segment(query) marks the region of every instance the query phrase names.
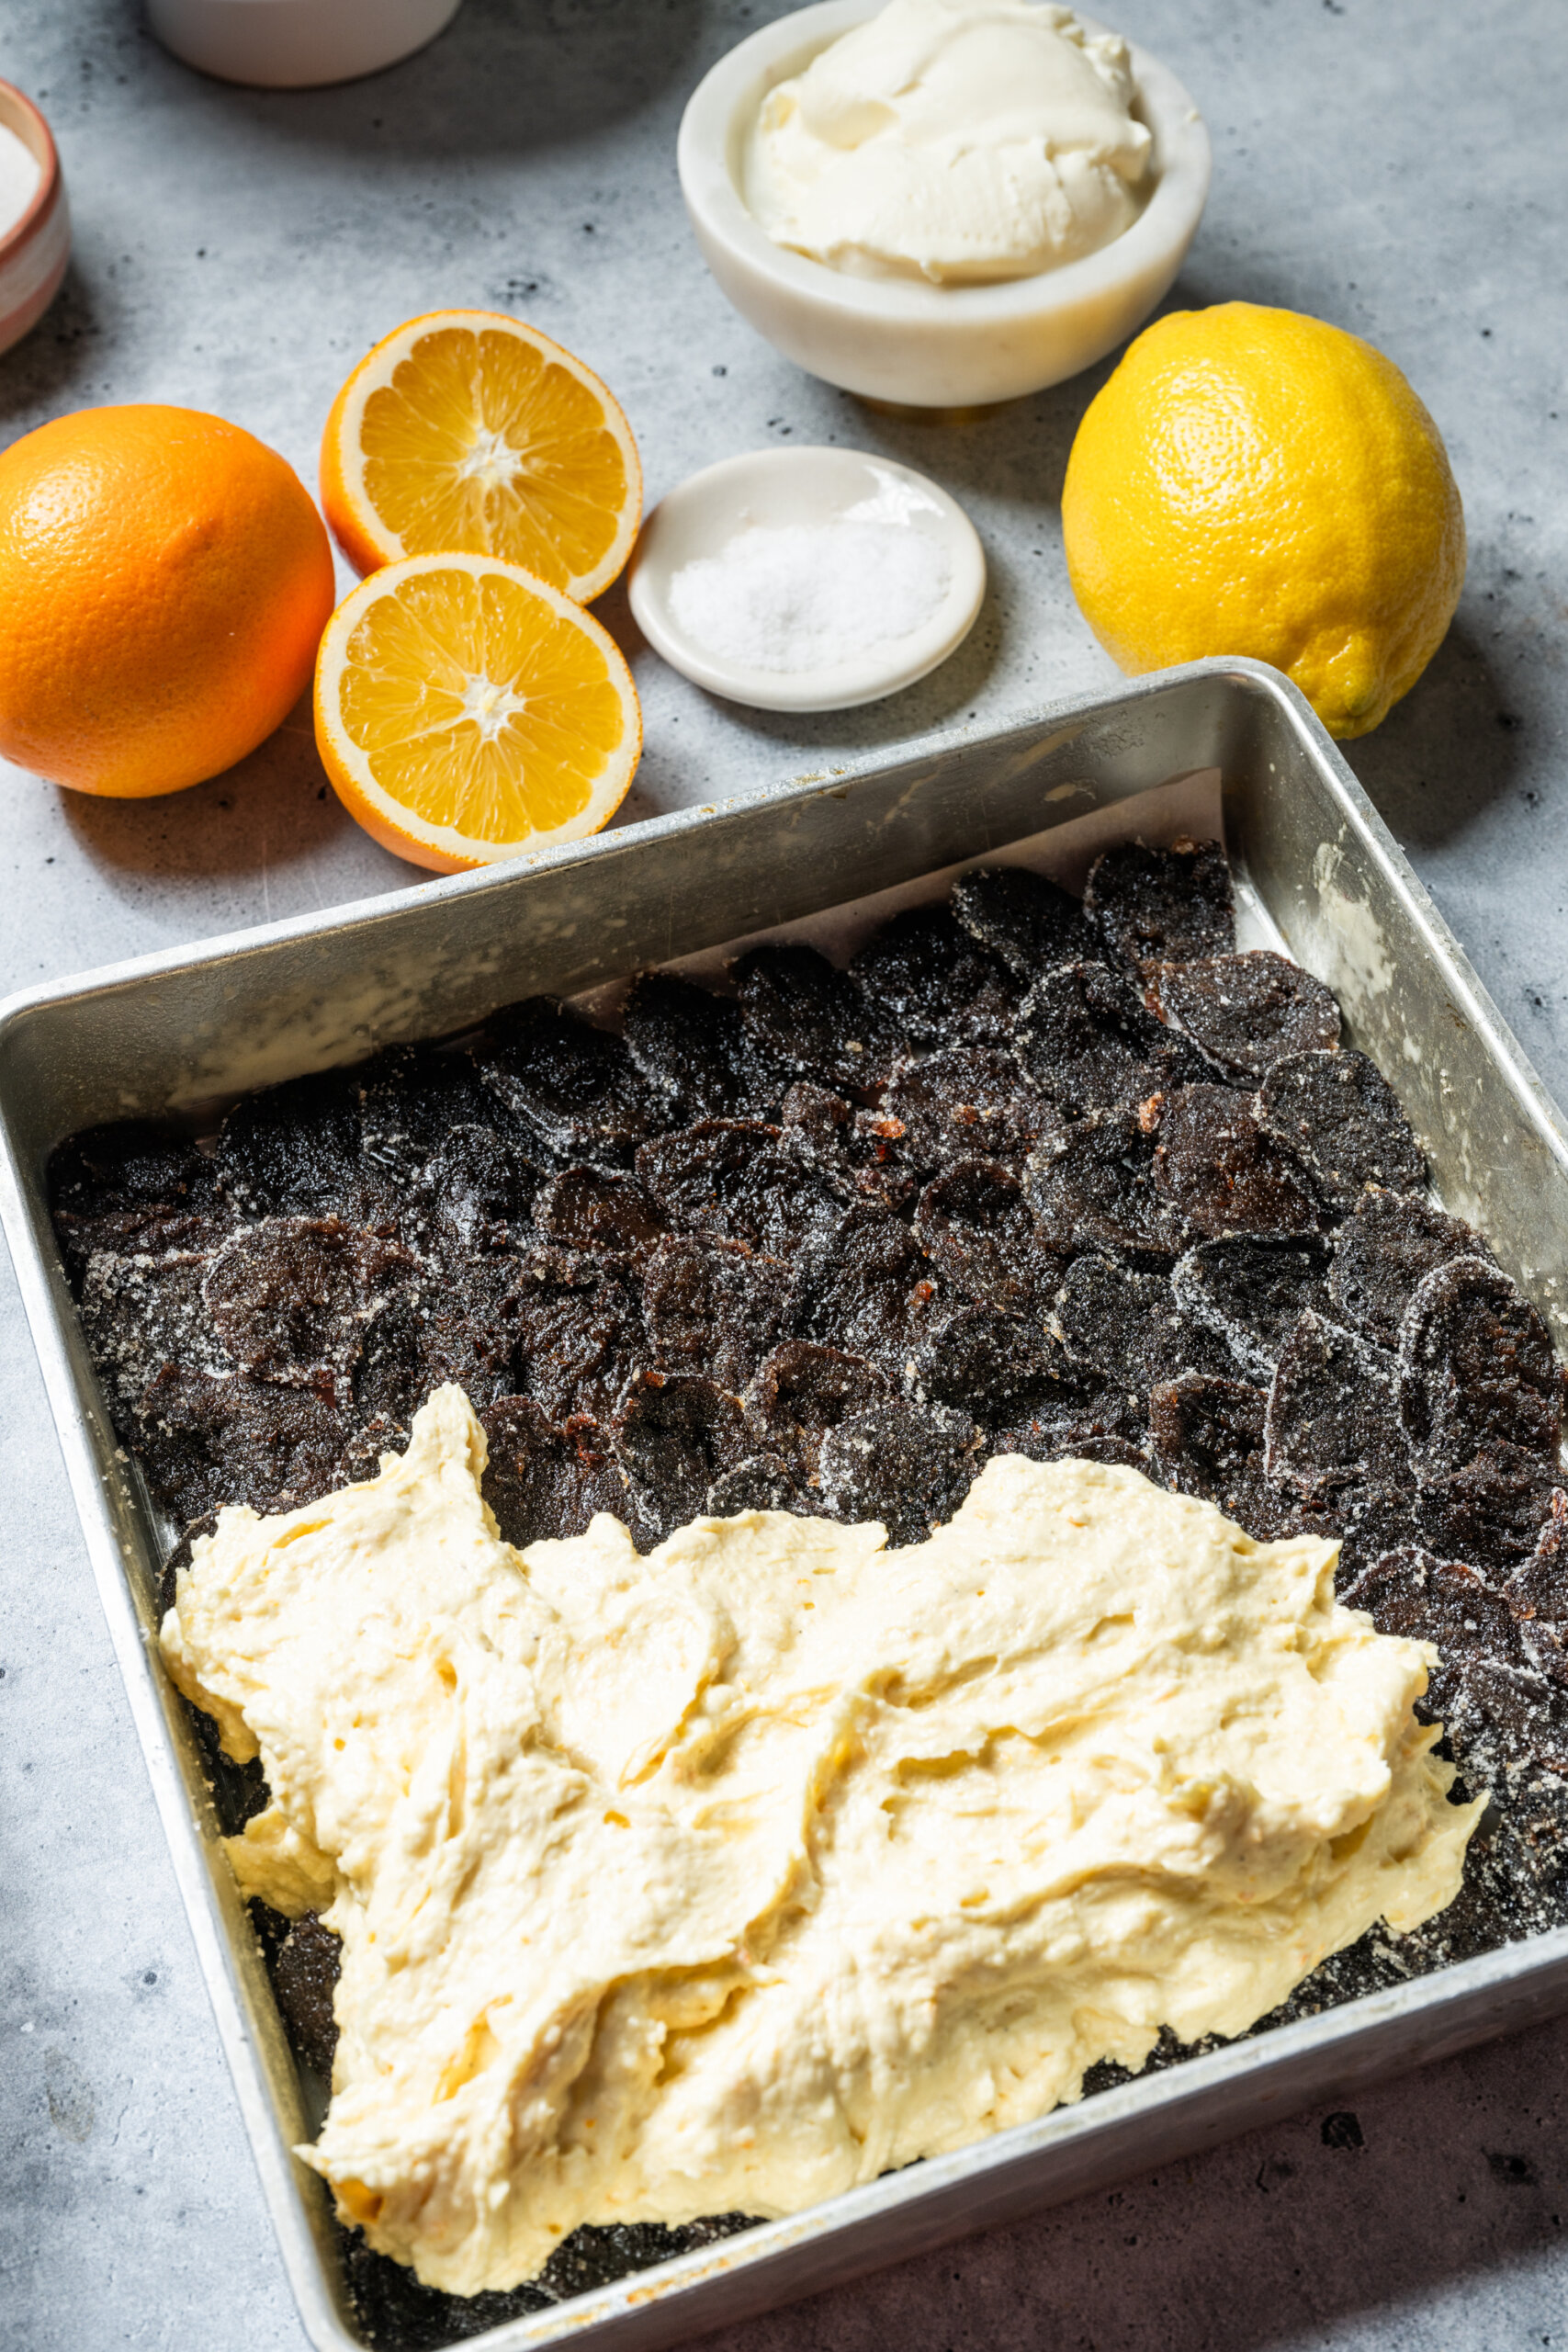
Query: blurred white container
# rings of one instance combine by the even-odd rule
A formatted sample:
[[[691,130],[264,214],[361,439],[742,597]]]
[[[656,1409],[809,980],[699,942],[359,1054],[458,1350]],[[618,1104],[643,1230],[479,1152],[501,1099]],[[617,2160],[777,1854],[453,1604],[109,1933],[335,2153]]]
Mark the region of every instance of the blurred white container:
[[[231,82],[267,87],[306,87],[348,80],[378,71],[415,51],[434,38],[455,17],[462,0],[147,0],[152,30],[173,53],[203,72]]]
[[[0,122],[21,141],[39,164],[39,184],[25,211],[0,233],[0,352],[9,348],[32,328],[60,288],[70,254],[71,229],[65,186],[52,136],[42,115],[30,100],[8,83],[0,82]]]

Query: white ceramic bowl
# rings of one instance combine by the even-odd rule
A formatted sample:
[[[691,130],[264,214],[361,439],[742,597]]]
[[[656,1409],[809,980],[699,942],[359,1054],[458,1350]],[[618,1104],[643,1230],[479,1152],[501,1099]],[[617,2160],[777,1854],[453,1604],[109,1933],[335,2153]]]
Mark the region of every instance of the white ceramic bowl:
[[[17,136],[39,164],[39,185],[27,210],[0,237],[0,352],[9,348],[33,327],[57,291],[65,273],[71,248],[71,227],[65,187],[52,136],[39,110],[9,83],[0,82],[0,123]]]
[[[175,55],[206,74],[244,85],[273,87],[315,86],[355,78],[384,68],[425,45],[453,19],[462,0],[148,0],[148,18],[156,36]]]
[[[632,561],[627,590],[633,615],[647,639],[673,667],[713,694],[756,707],[800,712],[844,708],[883,698],[925,675],[951,655],[971,630],[983,601],[987,578],[983,548],[969,518],[949,493],[913,469],[880,457],[832,447],[769,448],[724,460],[694,475],[663,499],[646,518]],[[939,543],[948,561],[946,594],[921,628],[829,667],[788,672],[740,665],[686,633],[671,608],[671,582],[684,564],[717,555],[734,537],[750,526],[828,524],[875,506],[875,519],[921,533]]]
[[[1173,283],[1198,226],[1208,191],[1212,157],[1207,132],[1191,99],[1174,75],[1146,51],[1129,43],[1140,115],[1153,134],[1154,190],[1134,224],[1100,251],[1055,270],[998,285],[948,287],[852,277],[773,243],[747,209],[740,193],[744,141],[763,97],[776,84],[800,73],[827,44],[878,12],[883,0],[827,0],[769,24],[733,49],[702,81],[685,108],[677,148],[682,189],[699,245],[720,287],[741,314],[792,361],[828,381],[868,399],[921,408],[961,408],[994,403],[1043,389],[1083,370],[1135,331]]]

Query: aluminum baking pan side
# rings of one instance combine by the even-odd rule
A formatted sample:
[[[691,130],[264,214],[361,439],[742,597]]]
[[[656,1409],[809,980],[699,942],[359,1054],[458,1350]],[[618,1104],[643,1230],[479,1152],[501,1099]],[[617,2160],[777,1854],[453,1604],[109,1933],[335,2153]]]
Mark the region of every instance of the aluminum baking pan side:
[[[1227,828],[1287,943],[1342,991],[1353,1028],[1367,1043],[1441,1029],[1441,1058],[1388,1064],[1450,1194],[1474,1178],[1481,1133],[1539,1175],[1559,1235],[1559,1259],[1506,1216],[1520,1189],[1479,1210],[1502,1254],[1557,1291],[1568,1215],[1568,1150],[1550,1105],[1359,789],[1292,689],[1255,665],[1210,663],[978,735],[960,733],[710,816],[686,815],[553,854],[521,870],[425,887],[400,899],[130,966],[0,1006],[0,1202],[95,1567],[266,2194],[308,2328],[321,2346],[349,2343],[321,2185],[288,2151],[308,2129],[299,2085],[217,1836],[187,1726],[152,1650],[152,1532],[107,1423],[52,1245],[39,1178],[48,1146],[86,1119],[179,1105],[360,1053],[380,1036],[435,1034],[535,986],[574,990],[642,961],[663,960],[998,847],[1204,764],[1225,768]],[[711,2326],[962,2230],[1125,2173],[1356,2080],[1539,2016],[1568,2000],[1568,1956],[1558,1934],[1517,1945],[1161,2075],[491,2334],[491,2343],[538,2344],[591,2328],[651,2342]],[[1445,1103],[1466,1105],[1464,1149],[1446,1156]]]

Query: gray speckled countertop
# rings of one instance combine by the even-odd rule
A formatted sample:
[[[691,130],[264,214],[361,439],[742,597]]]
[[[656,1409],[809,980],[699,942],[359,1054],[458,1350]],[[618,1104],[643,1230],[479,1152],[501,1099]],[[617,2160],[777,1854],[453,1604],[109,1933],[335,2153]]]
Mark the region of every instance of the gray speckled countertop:
[[[0,360],[0,441],[76,405],[151,398],[218,410],[277,445],[312,481],[318,431],[337,382],[368,342],[416,311],[468,301],[515,309],[582,354],[617,390],[640,441],[650,499],[704,462],[769,440],[833,440],[888,451],[940,476],[967,505],[987,542],[993,587],[980,626],[950,665],[896,700],[843,717],[794,721],[709,702],[642,649],[618,596],[604,601],[644,693],[649,749],[625,817],[754,787],[840,753],[1106,683],[1111,671],[1074,609],[1061,562],[1056,500],[1071,435],[1100,372],[962,430],[891,423],[793,371],[731,314],[694,254],[676,193],[672,142],[682,99],[708,62],[773,8],[700,0],[472,0],[433,50],[380,77],[330,92],[262,96],[202,81],[159,52],[129,0],[9,0],[0,14],[0,72],[41,101],[56,130],[76,214],[75,262],[62,297],[30,340]],[[1568,863],[1560,749],[1568,715],[1568,496],[1564,496],[1568,43],[1560,0],[1461,8],[1424,0],[1126,0],[1118,21],[1178,69],[1210,119],[1217,161],[1212,208],[1175,300],[1250,299],[1306,309],[1365,334],[1405,368],[1447,435],[1470,518],[1471,576],[1452,634],[1410,699],[1349,755],[1558,1099],[1568,1097]],[[0,1268],[0,2339],[24,2352],[196,2346],[202,2352],[300,2352],[303,2342],[267,2225],[113,1663],[8,1266]],[[734,2331],[728,2352],[1251,2352],[1537,2346],[1568,2342],[1568,2021],[1361,2097],[1353,2129],[1309,2112],[1207,2156]],[[239,771],[173,800],[96,804],[10,772],[0,778],[0,992],[114,958],[413,882],[325,796],[302,713]]]

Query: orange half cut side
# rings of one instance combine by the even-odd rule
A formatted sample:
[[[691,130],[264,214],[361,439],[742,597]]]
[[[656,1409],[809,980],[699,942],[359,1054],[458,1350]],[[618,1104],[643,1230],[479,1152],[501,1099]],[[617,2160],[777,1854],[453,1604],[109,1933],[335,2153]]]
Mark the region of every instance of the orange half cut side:
[[[637,692],[623,656],[602,625],[559,589],[512,564],[460,552],[405,559],[372,573],[336,609],[322,637],[316,671],[315,708],[317,742],[334,791],[358,822],[394,854],[443,873],[475,867],[595,832],[606,824],[627,791],[641,752],[641,721]]]
[[[342,387],[328,419],[321,451],[321,495],[326,518],[344,552],[362,574],[405,556],[461,550],[517,563],[581,603],[597,597],[621,572],[636,538],[641,510],[641,465],[626,415],[598,376],[551,339],[502,312],[450,310],[411,320],[378,344]]]

